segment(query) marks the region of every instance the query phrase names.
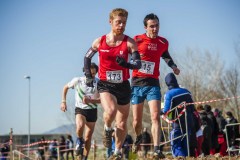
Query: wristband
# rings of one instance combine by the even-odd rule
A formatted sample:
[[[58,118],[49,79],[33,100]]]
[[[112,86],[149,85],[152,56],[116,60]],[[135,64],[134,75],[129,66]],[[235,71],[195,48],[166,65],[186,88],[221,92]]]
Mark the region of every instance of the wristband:
[[[66,103],[66,100],[62,100],[62,103]]]

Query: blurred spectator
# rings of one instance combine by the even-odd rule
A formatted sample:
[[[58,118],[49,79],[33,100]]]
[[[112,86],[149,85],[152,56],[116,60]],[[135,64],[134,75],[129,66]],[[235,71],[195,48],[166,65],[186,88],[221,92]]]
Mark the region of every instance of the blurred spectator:
[[[196,153],[196,157],[200,156],[202,153],[202,148],[203,138],[204,140],[203,136],[202,123],[202,121],[200,115],[199,111],[198,113],[198,109],[197,107],[195,112],[194,110],[195,117],[194,115],[195,119],[197,125],[198,124],[196,127],[196,132],[197,144]]]
[[[202,145],[201,142],[198,142],[198,146],[199,145],[201,144],[201,149],[204,156],[206,156],[210,154],[210,152],[212,141],[212,124],[211,120],[207,117],[207,114],[202,105],[198,105],[197,108],[196,108],[199,114],[201,121],[202,124],[201,127],[203,134],[202,132],[203,136],[203,138]]]
[[[224,132],[225,127],[227,123],[225,119],[222,115],[222,113],[219,109],[215,108],[213,110],[214,115],[216,118],[217,123],[218,125],[219,133],[223,134]]]
[[[237,144],[238,146],[237,140],[236,142],[236,138],[239,138],[239,125],[235,125],[233,126],[228,126],[227,129],[227,133],[228,137],[227,137],[229,145],[229,148],[230,146],[233,150]],[[227,124],[231,124],[238,123],[238,122],[234,117],[232,113],[233,112],[228,111],[230,112],[226,112],[226,118]]]
[[[142,145],[143,157],[146,158],[147,158],[147,154],[150,149],[151,137],[148,131],[147,130],[146,126],[143,130],[142,137]]]
[[[10,151],[9,140],[6,140],[6,142],[5,140],[3,144],[1,144],[0,149],[1,154],[0,159],[3,160],[7,160],[7,157]]]
[[[133,144],[133,140],[131,136],[132,135],[127,134],[124,142],[122,148],[123,158],[124,160],[128,160],[129,159],[130,145]]]
[[[64,160],[64,155],[65,151],[64,151],[66,148],[66,144],[65,137],[64,136],[60,136],[59,144],[57,145],[59,145],[60,159],[60,160]]]
[[[72,158],[72,160],[74,160],[73,150],[74,144],[73,140],[71,135],[68,135],[66,141],[66,146],[68,150],[67,149],[66,158],[68,160],[69,158],[69,154],[71,154]]]
[[[216,150],[219,146],[218,139],[218,135],[219,129],[217,121],[212,111],[210,110],[212,109],[210,105],[205,105],[204,108],[205,112],[206,110],[207,116],[210,120],[211,118],[212,124],[212,145],[210,150],[210,154],[213,155],[216,153]]]
[[[126,138],[129,144],[133,144],[133,139],[131,135],[129,134],[127,134]]]
[[[47,144],[46,145],[44,136],[42,136],[38,145],[38,151],[37,149],[38,155],[41,159],[41,160],[45,160],[45,154],[44,156],[45,152],[45,148]]]
[[[52,139],[54,140],[50,143],[49,148],[50,155],[49,160],[57,159],[55,160],[57,160],[58,156],[57,147],[57,140],[56,139]]]
[[[228,155],[227,154],[226,150],[227,150],[226,136],[224,132],[225,127],[227,123],[223,116],[222,117],[222,113],[219,109],[215,108],[214,110],[213,108],[214,117],[215,115],[218,125],[219,131],[218,136],[218,140],[219,146],[216,151],[218,153],[222,156]]]

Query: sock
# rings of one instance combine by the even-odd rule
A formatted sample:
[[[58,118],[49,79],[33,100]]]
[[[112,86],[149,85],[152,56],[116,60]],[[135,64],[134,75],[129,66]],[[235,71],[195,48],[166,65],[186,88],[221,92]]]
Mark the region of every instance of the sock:
[[[121,153],[120,149],[115,148],[114,154],[121,154]]]
[[[159,146],[154,146],[154,152],[157,152],[157,154],[160,150]]]
[[[110,127],[106,126],[106,125],[105,123],[104,128],[106,131],[111,131],[113,129]]]

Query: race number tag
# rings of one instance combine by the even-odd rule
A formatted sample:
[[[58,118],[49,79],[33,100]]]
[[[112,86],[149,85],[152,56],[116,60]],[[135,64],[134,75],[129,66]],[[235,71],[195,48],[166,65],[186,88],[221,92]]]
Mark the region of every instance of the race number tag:
[[[107,80],[108,81],[114,83],[121,83],[123,81],[123,77],[122,72],[121,70],[116,70],[118,71],[108,71],[106,72]]]
[[[143,61],[141,61],[142,65],[141,69],[139,69],[139,73],[140,72],[147,74],[151,74],[152,75],[154,70],[155,64],[155,62],[145,61],[141,60]]]

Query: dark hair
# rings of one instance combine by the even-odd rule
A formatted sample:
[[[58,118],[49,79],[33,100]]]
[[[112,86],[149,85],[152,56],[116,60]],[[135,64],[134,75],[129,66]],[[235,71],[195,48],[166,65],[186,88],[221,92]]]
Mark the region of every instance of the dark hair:
[[[98,66],[93,62],[92,61],[90,68],[95,68],[96,69],[96,73],[98,73]],[[85,68],[83,66],[83,72],[85,72]]]
[[[211,106],[207,104],[204,106],[204,110],[207,112],[210,112],[211,110]]]
[[[158,16],[153,13],[149,13],[151,14],[146,15],[143,21],[145,27],[147,27],[147,22],[148,20],[152,20],[157,19],[159,23],[159,19]]]
[[[72,139],[72,136],[71,135],[67,135],[68,140],[69,139]]]
[[[227,113],[226,111],[226,115],[229,117],[233,117],[233,116],[232,112],[228,111]]]

